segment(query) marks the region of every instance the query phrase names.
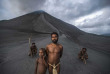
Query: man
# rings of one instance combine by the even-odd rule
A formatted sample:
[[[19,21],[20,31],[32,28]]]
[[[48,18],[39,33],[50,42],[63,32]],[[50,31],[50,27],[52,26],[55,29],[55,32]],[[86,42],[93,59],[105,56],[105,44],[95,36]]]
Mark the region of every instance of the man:
[[[85,65],[86,63],[87,58],[88,60],[88,55],[86,51],[88,50],[86,48],[82,48],[82,49],[78,55],[78,58],[84,61]]]
[[[37,48],[35,44],[36,43],[32,43],[32,47],[31,45],[30,50],[29,56],[30,56],[34,57],[32,56],[37,53]]]
[[[48,46],[47,44],[46,51],[46,53],[48,66],[49,74],[59,74],[60,72],[60,59],[62,56],[63,50],[63,46],[62,45],[57,43],[58,41],[58,34],[56,32],[52,32],[54,33],[51,33],[51,37],[52,43],[51,42]]]

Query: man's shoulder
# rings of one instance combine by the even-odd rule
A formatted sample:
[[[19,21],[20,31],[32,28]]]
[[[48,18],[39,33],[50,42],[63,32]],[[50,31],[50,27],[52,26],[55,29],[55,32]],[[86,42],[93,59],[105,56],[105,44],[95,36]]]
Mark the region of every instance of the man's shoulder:
[[[51,43],[46,46],[48,47],[53,46],[55,44]],[[62,45],[58,43],[57,45],[62,48],[64,47]]]
[[[52,43],[51,43],[47,45],[46,48],[47,50],[50,46],[51,48]]]
[[[53,45],[53,43],[52,43],[51,43],[46,46],[48,47]]]
[[[60,48],[62,48],[64,47],[60,44],[58,44]]]
[[[48,47],[52,45],[53,44],[51,43],[46,46]]]

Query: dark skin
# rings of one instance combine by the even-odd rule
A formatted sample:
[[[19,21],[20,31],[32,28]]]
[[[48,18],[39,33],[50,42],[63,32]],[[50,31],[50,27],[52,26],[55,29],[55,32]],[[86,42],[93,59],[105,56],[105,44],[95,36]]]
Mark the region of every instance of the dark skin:
[[[88,59],[88,55],[86,51],[86,49],[82,49],[78,55],[79,59],[83,60],[84,58],[87,59]]]
[[[37,48],[35,44],[32,44],[31,48],[29,49],[31,49],[30,54],[32,57],[34,53],[35,55],[37,52]]]
[[[57,43],[58,39],[58,36],[56,34],[52,34],[51,38],[53,43],[49,44],[48,46],[47,44],[46,51],[47,59],[47,63],[50,63],[51,65],[55,64],[56,66],[60,61],[61,56],[62,57],[63,50],[63,46]],[[49,74],[54,74],[52,73],[53,67],[49,65],[48,65]],[[60,64],[55,68],[57,69],[57,73],[59,74],[60,72]]]
[[[47,66],[47,64],[45,60],[44,53],[42,50],[39,50],[39,57],[36,61],[35,74],[46,74]]]

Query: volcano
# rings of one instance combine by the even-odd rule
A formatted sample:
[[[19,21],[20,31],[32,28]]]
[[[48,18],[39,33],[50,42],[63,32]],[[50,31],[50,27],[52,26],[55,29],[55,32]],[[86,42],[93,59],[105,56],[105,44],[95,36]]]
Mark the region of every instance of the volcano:
[[[101,73],[103,74],[108,73],[106,74],[110,73],[109,68],[110,70],[110,37],[108,36],[97,35],[85,32],[79,29],[75,26],[67,23],[59,19],[54,17],[43,11],[37,11],[19,17],[8,20],[6,20],[0,21],[0,74],[31,74],[29,73],[33,74],[35,69],[35,61],[38,56],[38,54],[36,57],[32,58],[28,56],[29,48],[29,43],[28,38],[31,37],[31,43],[34,42],[35,42],[38,48],[38,49],[43,47],[45,48],[47,44],[51,43],[51,38],[50,34],[53,32],[57,32],[59,35],[59,43],[62,44],[64,49],[62,58],[61,59],[61,74],[97,74]],[[83,47],[87,48],[87,52],[89,56],[89,58],[86,65],[78,59],[78,54],[81,49]]]

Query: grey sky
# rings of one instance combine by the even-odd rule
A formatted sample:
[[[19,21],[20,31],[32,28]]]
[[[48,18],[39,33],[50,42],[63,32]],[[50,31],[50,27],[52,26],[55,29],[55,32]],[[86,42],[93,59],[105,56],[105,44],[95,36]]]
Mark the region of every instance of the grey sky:
[[[0,0],[0,20],[11,19],[28,13],[39,10],[43,10],[45,11],[53,16],[54,16],[66,22],[76,26],[77,27],[82,30],[90,33],[101,34],[106,33],[110,33],[110,13],[109,15],[110,11],[110,0]]]

